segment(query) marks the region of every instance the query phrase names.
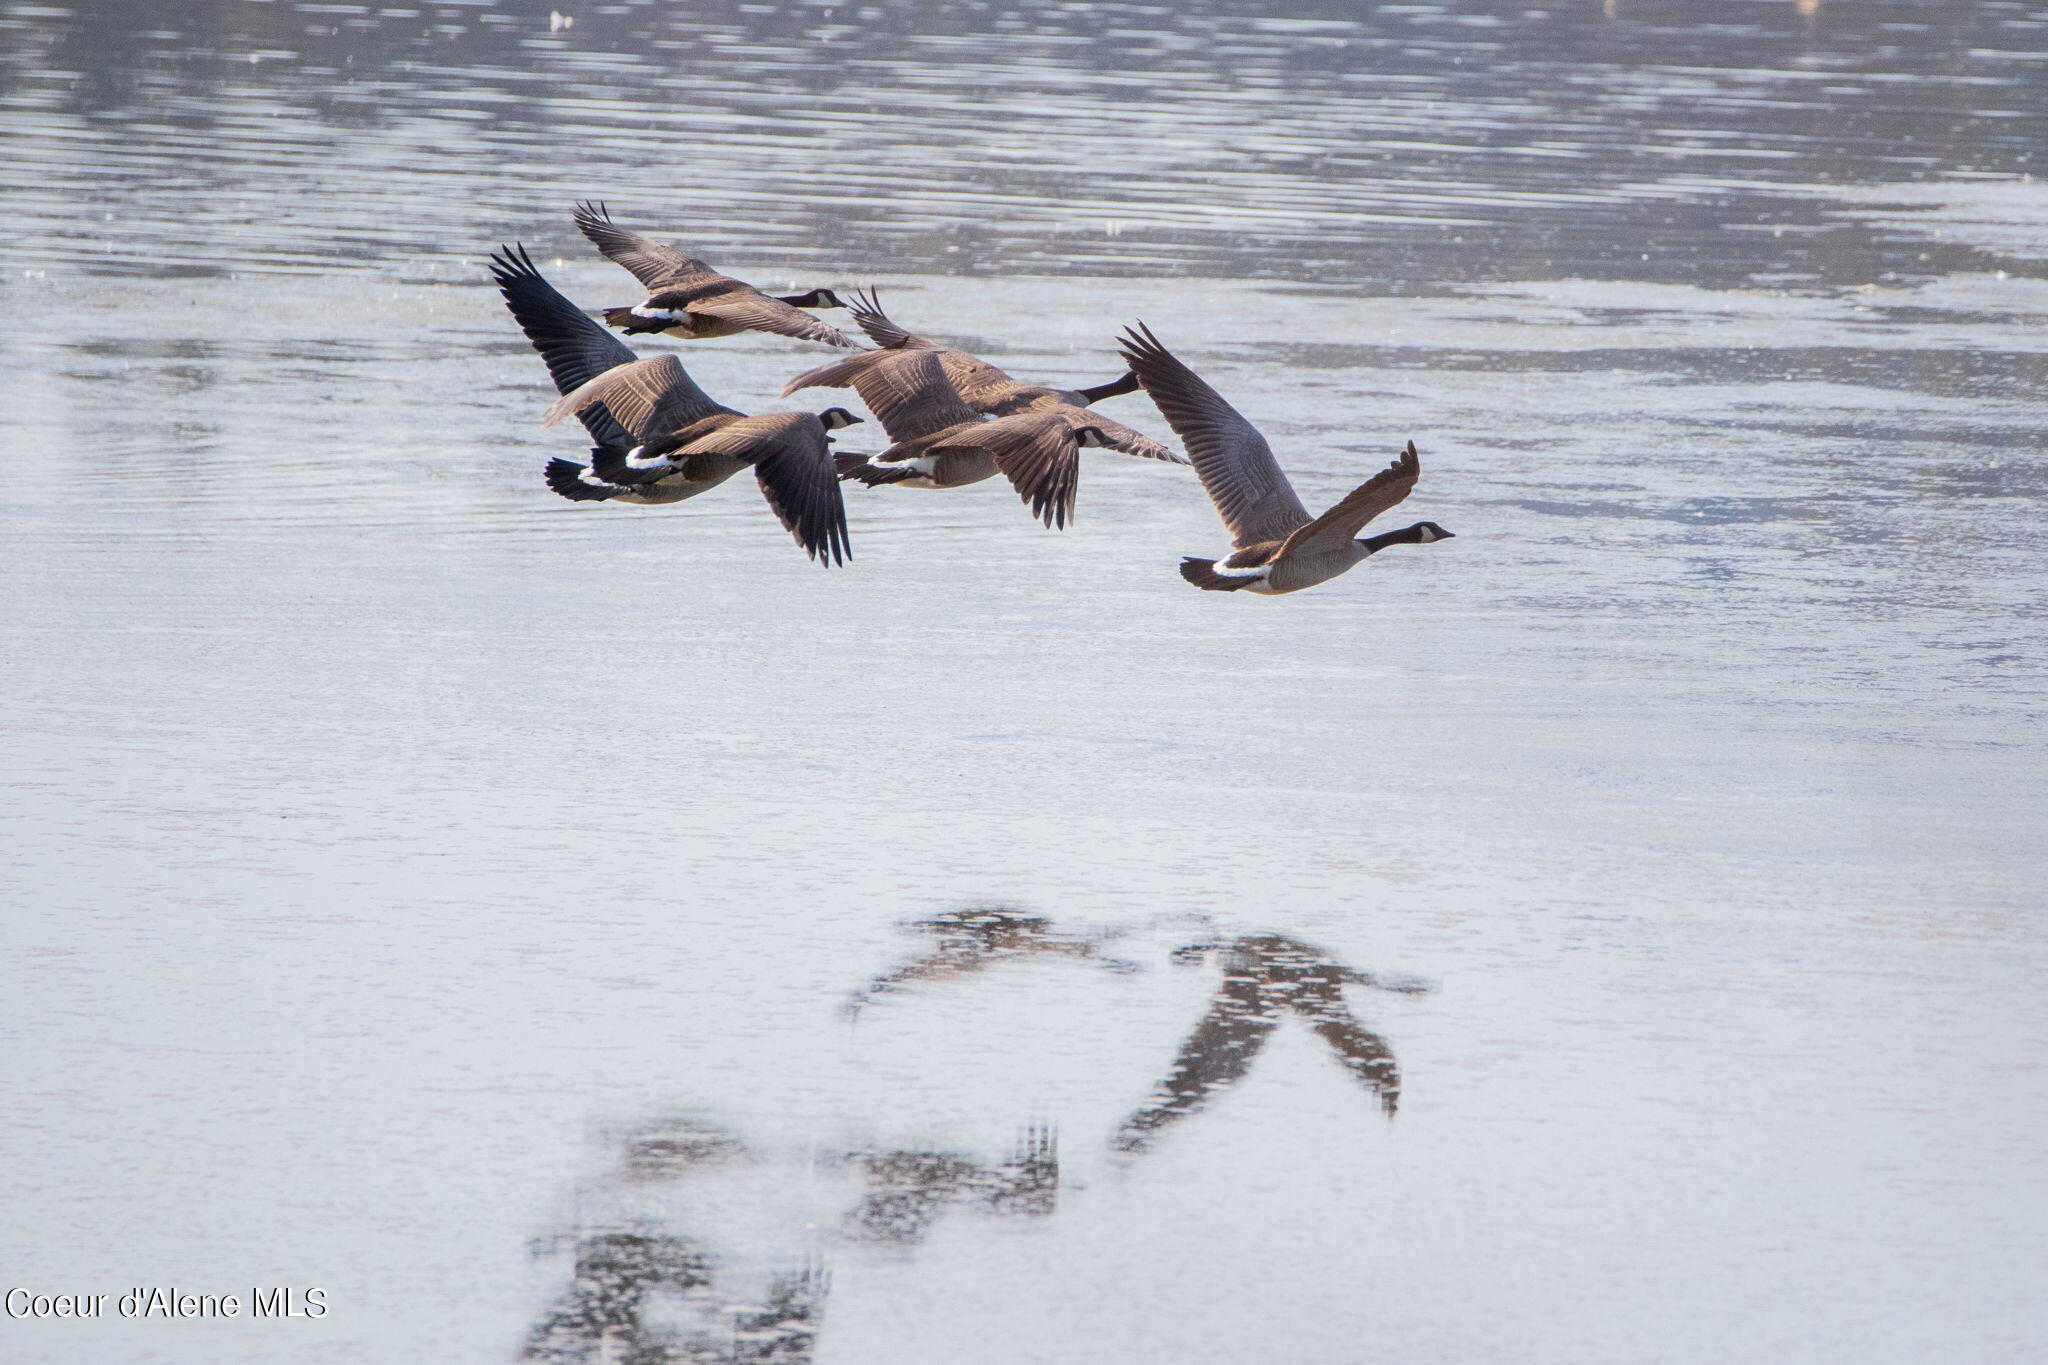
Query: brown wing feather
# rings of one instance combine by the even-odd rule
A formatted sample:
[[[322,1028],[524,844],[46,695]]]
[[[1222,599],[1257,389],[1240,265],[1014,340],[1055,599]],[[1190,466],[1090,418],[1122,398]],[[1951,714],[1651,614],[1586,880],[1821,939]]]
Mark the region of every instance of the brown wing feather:
[[[877,291],[871,288],[853,291],[853,302],[847,306],[854,321],[876,346],[887,349],[940,349],[939,343],[900,327],[882,311]]]
[[[542,427],[548,427],[598,402],[640,443],[652,441],[711,415],[738,413],[709,399],[687,374],[678,358],[670,353],[615,366],[563,396],[544,413]]]
[[[667,243],[658,242],[615,225],[603,203],[586,202],[575,205],[574,220],[580,231],[610,260],[622,266],[651,291],[719,276],[708,264]]]
[[[716,317],[748,329],[851,348],[855,344],[841,332],[799,308],[747,287],[706,298],[691,300],[685,306],[688,312]]]
[[[1109,448],[1128,454],[1183,465],[1190,464],[1189,459],[1154,439],[1132,428],[1088,410],[1068,406],[1058,410],[1071,427],[1091,426],[1100,431]]]
[[[779,434],[762,442],[754,466],[757,481],[768,504],[786,529],[813,559],[825,565],[843,564],[851,552],[838,472],[823,425],[812,414],[773,414],[777,417],[790,418]]]
[[[1238,546],[1285,537],[1310,519],[1262,434],[1212,388],[1163,346],[1141,323],[1119,340],[1123,356],[1184,446],[1216,508]]]
[[[1326,512],[1290,535],[1287,549],[1291,550],[1326,540],[1347,541],[1373,519],[1406,499],[1412,491],[1419,476],[1419,456],[1411,440],[1395,461],[1348,494]]]
[[[966,403],[947,377],[939,350],[919,349],[895,351],[871,351],[837,360],[795,378],[784,391],[785,396],[807,386],[853,387],[883,426],[892,443],[924,437],[965,423],[980,423],[981,415]]]

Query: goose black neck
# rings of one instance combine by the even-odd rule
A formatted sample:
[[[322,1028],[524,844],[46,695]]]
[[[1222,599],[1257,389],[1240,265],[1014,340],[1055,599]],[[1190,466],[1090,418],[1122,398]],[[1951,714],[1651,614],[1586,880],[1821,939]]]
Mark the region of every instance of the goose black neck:
[[[1418,524],[1373,536],[1359,539],[1357,543],[1365,548],[1368,554],[1375,553],[1391,545],[1422,543],[1422,524]]]
[[[1111,382],[1090,388],[1084,388],[1077,391],[1091,404],[1104,398],[1117,396],[1137,391],[1141,386],[1135,373],[1127,371],[1123,376]]]

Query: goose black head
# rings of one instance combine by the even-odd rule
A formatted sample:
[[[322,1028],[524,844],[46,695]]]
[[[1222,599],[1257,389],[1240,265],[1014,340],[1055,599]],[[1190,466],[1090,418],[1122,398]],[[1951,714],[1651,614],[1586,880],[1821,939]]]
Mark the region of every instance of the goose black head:
[[[1416,543],[1425,544],[1444,539],[1452,538],[1453,534],[1436,523],[1426,521],[1417,523],[1409,529],[1415,533]]]
[[[1093,426],[1084,426],[1076,429],[1077,444],[1082,448],[1105,447],[1110,444],[1101,430]]]
[[[827,431],[835,430],[863,422],[864,419],[841,407],[832,407],[818,413],[817,417]]]

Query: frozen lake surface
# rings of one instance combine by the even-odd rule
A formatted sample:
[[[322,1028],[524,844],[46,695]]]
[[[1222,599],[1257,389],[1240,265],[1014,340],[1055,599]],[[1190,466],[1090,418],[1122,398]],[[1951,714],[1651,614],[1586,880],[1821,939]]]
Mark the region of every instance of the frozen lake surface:
[[[284,1321],[0,1321],[8,1362],[711,1361],[1488,1365],[1991,1364],[2048,1357],[2044,942],[2048,359],[2048,9],[2038,3],[1647,0],[1399,5],[600,5],[552,26],[545,6],[109,2],[0,6],[0,586],[5,606],[5,1281],[43,1293],[322,1287],[325,1317]],[[1409,511],[1458,535],[1281,601],[1192,592],[1174,566],[1226,543],[1190,471],[1091,456],[1073,529],[1044,531],[998,483],[942,494],[848,489],[855,561],[824,572],[796,553],[745,480],[674,509],[566,504],[538,476],[578,438],[537,429],[546,377],[487,283],[485,253],[516,238],[580,304],[638,300],[566,218],[583,195],[766,286],[880,283],[892,313],[1035,380],[1109,380],[1114,330],[1140,316],[1269,434],[1308,504],[1326,505],[1414,438],[1425,470]],[[754,333],[682,349],[713,396],[758,411],[825,349]],[[1138,394],[1103,410],[1165,438]]]

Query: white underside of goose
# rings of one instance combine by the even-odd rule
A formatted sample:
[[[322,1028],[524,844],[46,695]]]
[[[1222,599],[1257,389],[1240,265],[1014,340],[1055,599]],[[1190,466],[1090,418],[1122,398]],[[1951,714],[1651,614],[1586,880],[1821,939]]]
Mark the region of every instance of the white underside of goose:
[[[686,319],[689,315],[684,311],[655,308],[643,304],[632,307],[630,311],[633,315],[645,318],[678,321]]]
[[[878,468],[909,468],[923,475],[930,476],[935,472],[937,461],[936,456],[921,456],[906,459],[892,460],[885,460],[878,457],[871,457],[869,463]]]

